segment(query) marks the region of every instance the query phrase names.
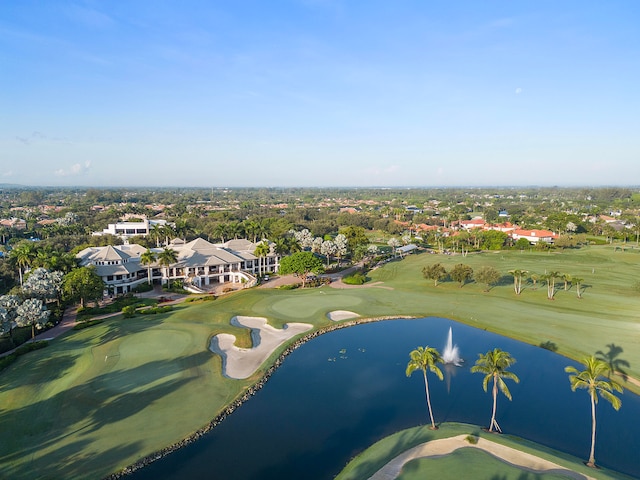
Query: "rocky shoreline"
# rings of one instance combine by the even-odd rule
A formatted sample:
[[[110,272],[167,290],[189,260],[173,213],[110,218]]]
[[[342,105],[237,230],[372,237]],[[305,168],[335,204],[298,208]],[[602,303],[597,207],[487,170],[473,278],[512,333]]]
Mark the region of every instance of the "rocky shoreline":
[[[280,367],[287,356],[307,342],[321,335],[337,330],[361,324],[385,320],[418,318],[407,316],[384,316],[362,319],[353,319],[325,327],[310,333],[292,342],[266,371],[262,378],[256,383],[247,389],[247,391],[229,405],[211,421],[203,427],[182,440],[155,452],[128,466],[123,469],[104,478],[104,480],[115,480],[123,478],[180,449],[195,442],[215,428],[239,407],[248,400],[265,385],[273,373]]]

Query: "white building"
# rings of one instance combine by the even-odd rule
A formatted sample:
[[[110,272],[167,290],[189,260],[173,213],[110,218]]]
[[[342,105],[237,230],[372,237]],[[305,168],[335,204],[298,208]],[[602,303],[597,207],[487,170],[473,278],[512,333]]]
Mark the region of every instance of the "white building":
[[[125,221],[113,224],[109,224],[107,228],[100,232],[93,232],[92,235],[99,236],[110,234],[123,239],[127,239],[136,236],[147,236],[152,231],[154,227],[162,227],[167,224],[167,220],[153,220],[143,219],[139,222]]]
[[[231,240],[223,244],[213,244],[201,238],[186,243],[180,239],[174,240],[166,247],[176,252],[176,262],[165,267],[157,261],[149,265],[142,265],[139,258],[147,249],[137,244],[100,247],[88,247],[77,254],[82,266],[93,265],[107,286],[107,290],[115,294],[122,294],[130,292],[141,283],[149,282],[165,284],[169,281],[182,280],[185,284],[205,289],[209,286],[226,283],[235,283],[250,284],[255,282],[255,276],[278,272],[281,256],[274,253],[272,248],[267,256],[260,258],[254,255],[257,245],[247,240]],[[157,257],[164,249],[152,248]],[[147,278],[150,270],[151,279]]]

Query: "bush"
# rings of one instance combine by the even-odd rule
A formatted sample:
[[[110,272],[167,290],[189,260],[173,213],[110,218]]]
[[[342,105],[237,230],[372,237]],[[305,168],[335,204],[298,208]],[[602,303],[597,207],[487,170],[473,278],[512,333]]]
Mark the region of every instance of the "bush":
[[[277,289],[282,290],[291,290],[299,288],[300,285],[298,284],[289,284],[285,285],[278,286]]]
[[[148,283],[143,283],[134,288],[133,291],[135,293],[139,293],[148,292],[153,290],[153,286]]]
[[[136,306],[134,305],[129,305],[122,308],[122,314],[124,318],[130,318],[136,315]]]
[[[216,299],[215,295],[211,294],[206,296],[192,297],[186,299],[185,302],[189,303],[199,301],[211,301]]]
[[[73,330],[81,330],[104,322],[101,319],[99,320],[94,320],[86,321],[79,323],[76,324],[73,328]]]
[[[357,272],[353,274],[348,276],[347,276],[342,279],[343,283],[350,285],[360,285],[364,284],[367,280],[367,278],[365,274],[361,272]]]
[[[173,310],[173,306],[169,305],[164,305],[166,306],[161,306],[149,308],[142,310],[141,310],[137,313],[144,314],[156,314],[169,312]]]

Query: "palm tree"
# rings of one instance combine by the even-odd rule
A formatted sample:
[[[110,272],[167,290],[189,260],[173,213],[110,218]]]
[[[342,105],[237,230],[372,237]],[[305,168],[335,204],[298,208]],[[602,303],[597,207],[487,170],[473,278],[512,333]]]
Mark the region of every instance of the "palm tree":
[[[427,374],[427,370],[433,372],[441,380],[443,380],[443,372],[438,368],[437,363],[443,363],[441,355],[437,349],[427,346],[425,347],[420,347],[410,352],[410,360],[406,368],[406,375],[409,376],[416,370],[422,370],[425,386],[426,400],[432,426],[430,428],[434,430],[438,428],[435,424],[430,401],[430,395]]]
[[[254,251],[254,255],[259,258],[259,275],[263,275],[263,258],[267,256],[270,252],[270,247],[268,242],[264,241],[259,243]]]
[[[564,290],[567,291],[568,289],[568,284],[572,282],[573,280],[571,274],[565,273],[563,274],[561,274],[560,277],[563,280],[564,284]]]
[[[471,373],[483,373],[485,376],[483,380],[483,388],[486,393],[488,382],[493,379],[492,397],[493,395],[493,405],[491,421],[489,431],[492,432],[495,425],[497,432],[502,432],[495,418],[496,413],[498,388],[509,400],[513,400],[511,394],[503,378],[514,380],[518,384],[520,379],[512,372],[506,370],[517,361],[509,353],[496,348],[492,351],[489,351],[485,354],[479,354],[479,358],[471,369]]]
[[[584,279],[577,277],[573,277],[572,282],[575,283],[576,287],[577,298],[582,298],[581,296],[581,292],[580,287]]]
[[[214,227],[212,235],[217,238],[220,238],[221,242],[225,244],[225,238],[227,237],[228,225],[229,224],[222,223],[218,224]]]
[[[274,252],[279,255],[285,255],[289,250],[286,239],[282,237],[278,237],[273,240],[274,246]]]
[[[149,249],[147,249],[146,252],[142,253],[140,257],[140,263],[143,265],[147,265],[148,275],[148,284],[151,285],[152,281],[152,264],[156,262],[157,258],[155,253]]]
[[[559,272],[554,271],[545,274],[540,277],[547,282],[547,294],[549,300],[553,300],[555,293],[555,280],[560,276]]]
[[[159,253],[157,257],[159,263],[166,268],[166,273],[168,288],[170,288],[170,278],[168,266],[177,262],[177,253],[175,250],[165,247],[162,252]]]
[[[11,251],[9,256],[17,264],[19,273],[20,285],[23,285],[23,273],[26,267],[30,267],[37,257],[37,253],[35,245],[29,241],[22,241],[15,246]]]
[[[512,275],[514,278],[514,288],[516,295],[520,295],[522,288],[522,281],[523,277],[525,277],[528,272],[526,270],[514,269],[515,270],[510,270],[508,273]]]
[[[582,362],[586,369],[579,372],[574,366],[566,366],[564,371],[568,373],[572,391],[579,389],[586,389],[590,397],[591,405],[592,428],[591,437],[591,446],[589,458],[586,466],[595,467],[595,455],[596,421],[596,405],[598,402],[598,394],[612,405],[615,410],[619,410],[621,406],[621,400],[613,394],[613,391],[622,392],[623,388],[614,381],[602,379],[609,371],[609,365],[604,361],[592,356],[586,357]]]

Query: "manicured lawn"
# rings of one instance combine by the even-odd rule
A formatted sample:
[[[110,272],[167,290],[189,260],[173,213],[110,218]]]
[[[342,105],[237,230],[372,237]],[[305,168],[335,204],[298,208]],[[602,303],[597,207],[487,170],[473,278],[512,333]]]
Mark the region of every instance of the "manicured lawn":
[[[444,423],[438,431],[432,431],[427,426],[416,427],[396,433],[377,442],[352,460],[336,478],[336,480],[358,480],[369,477],[398,455],[413,447],[429,441],[464,435],[478,436],[503,445],[543,458],[570,470],[602,480],[609,479],[623,479],[628,477],[602,469],[589,469],[581,460],[521,439],[504,435],[489,434],[471,425],[456,423]],[[445,480],[455,480],[467,478],[472,474],[474,479],[483,480],[505,479],[522,480],[549,480],[568,477],[551,473],[539,474],[508,464],[485,452],[468,447],[459,449],[445,456],[415,459],[405,464],[398,479],[407,480],[434,478]]]
[[[399,316],[442,316],[539,345],[544,342],[554,343],[560,354],[575,358],[601,350],[606,352],[611,343],[624,349],[618,358],[631,363],[626,371],[640,379],[640,295],[633,287],[640,274],[640,250],[615,251],[610,247],[592,247],[563,253],[509,252],[465,256],[413,255],[371,272],[372,282],[381,281],[386,288],[316,289],[286,291],[253,289],[208,302],[183,304],[170,313],[123,319],[119,317],[55,340],[48,348],[27,354],[0,375],[0,424],[2,431],[0,446],[0,470],[7,478],[96,478],[114,472],[150,453],[178,441],[202,427],[262,376],[264,369],[244,382],[222,377],[220,358],[207,350],[210,338],[220,332],[236,334],[239,346],[251,347],[250,331],[228,325],[234,315],[264,316],[277,328],[288,322],[308,322],[319,328],[332,324],[325,315],[332,310],[351,310],[364,317]],[[484,293],[484,286],[472,283],[460,288],[453,282],[445,282],[436,287],[421,276],[423,266],[439,261],[449,269],[458,263],[495,266],[505,275],[501,284]],[[516,297],[508,271],[515,268],[537,272],[560,271],[584,278],[584,299],[577,299],[574,286],[565,292],[561,281],[554,301],[546,300],[546,286],[526,285],[522,294]]]

